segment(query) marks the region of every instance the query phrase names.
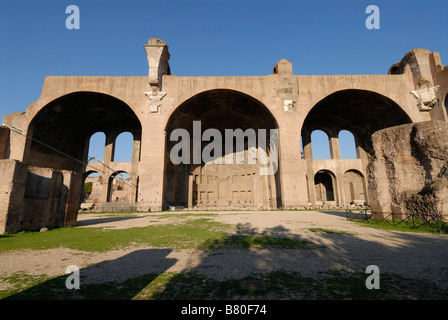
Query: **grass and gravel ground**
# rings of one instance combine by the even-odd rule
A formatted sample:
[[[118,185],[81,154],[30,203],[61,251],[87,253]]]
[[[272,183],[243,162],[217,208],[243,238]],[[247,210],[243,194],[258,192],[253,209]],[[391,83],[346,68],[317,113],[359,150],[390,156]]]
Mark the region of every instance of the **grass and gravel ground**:
[[[425,289],[425,285],[418,281],[411,281],[398,275],[388,274],[381,275],[381,285],[380,290],[366,290],[365,283],[366,273],[352,273],[341,271],[331,271],[318,274],[312,277],[306,277],[298,273],[277,271],[264,274],[256,275],[235,279],[219,281],[194,273],[180,273],[166,272],[162,274],[148,274],[130,279],[123,282],[108,282],[100,284],[89,284],[81,286],[79,290],[65,290],[66,277],[59,277],[31,276],[23,274],[18,274],[1,280],[11,283],[11,289],[0,293],[0,299],[29,300],[37,299],[42,300],[158,300],[228,300],[253,299],[330,300],[361,300],[444,299],[448,299],[448,291],[436,290],[429,292]]]
[[[99,226],[61,228],[42,232],[24,232],[0,235],[0,260],[10,268],[9,272],[0,269],[0,299],[100,300],[245,299],[314,299],[318,300],[347,299],[448,299],[448,286],[396,272],[393,267],[381,273],[381,289],[367,290],[365,285],[368,274],[358,268],[340,267],[346,259],[357,260],[378,234],[369,226],[382,227],[371,222],[349,222],[335,215],[322,217],[328,219],[336,219],[334,227],[329,222],[320,226],[313,222],[303,225],[285,219],[285,224],[269,228],[262,227],[254,213],[231,213],[225,216],[215,213],[176,213],[144,215],[148,219],[144,225],[119,228]],[[123,250],[132,256],[133,248],[146,255],[172,252],[176,252],[187,259],[195,254],[200,256],[200,264],[180,270],[170,268],[172,263],[158,270],[149,269],[123,278],[98,281],[88,281],[84,274],[107,272],[110,264],[121,259],[126,265],[124,271],[142,267],[141,262],[151,262],[147,256],[135,262],[125,260],[121,257],[102,261],[101,255],[112,251]],[[60,249],[73,250],[67,256],[91,256],[97,259],[80,268],[80,290],[70,290],[66,288],[67,274],[23,271],[19,257],[32,253],[35,259]],[[252,272],[238,276],[216,277],[207,273],[207,269],[224,269],[223,273],[234,271],[250,261]],[[132,214],[94,215],[98,221],[114,221],[117,225],[129,218],[141,219],[143,215]],[[327,254],[342,256],[341,260],[310,273],[302,272],[313,266],[314,261],[328,260]],[[395,237],[401,242],[407,240],[415,249],[417,238],[410,238],[408,234],[390,233],[390,225],[385,225],[384,238]],[[447,245],[448,236],[436,234],[427,239],[441,246]],[[441,259],[440,277],[448,280],[448,261]],[[288,267],[269,268],[271,264],[279,260],[287,263]],[[60,265],[68,258],[54,257],[54,261]],[[372,238],[361,238],[367,230],[371,230]],[[397,251],[388,248],[387,257],[393,257]],[[354,250],[351,246],[357,242],[364,247]],[[39,262],[50,267],[51,263],[46,259]],[[228,223],[233,216],[239,223]],[[83,219],[88,220],[91,216],[83,214]],[[373,248],[369,255],[377,254]],[[160,261],[173,260],[165,257]],[[232,264],[232,258],[239,259]],[[403,245],[403,250],[410,249]]]

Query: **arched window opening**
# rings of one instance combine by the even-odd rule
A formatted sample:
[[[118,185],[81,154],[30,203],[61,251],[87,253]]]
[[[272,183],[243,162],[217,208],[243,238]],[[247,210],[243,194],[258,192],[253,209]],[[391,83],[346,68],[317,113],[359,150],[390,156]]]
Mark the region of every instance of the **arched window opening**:
[[[306,183],[307,195],[307,199],[309,203],[311,199],[310,198],[309,182],[308,175],[306,175]]]
[[[356,146],[356,144],[354,136],[350,131],[346,130],[341,130],[338,135],[340,150],[341,155],[341,159],[357,159]]]
[[[351,204],[359,205],[363,205],[367,201],[366,188],[364,179],[363,175],[359,172],[355,170],[350,170],[344,173],[344,187],[345,197],[347,201]]]
[[[92,210],[93,208],[101,203],[101,197],[103,185],[104,181],[102,176],[98,172],[94,171],[88,171],[85,175],[83,190],[81,202],[81,209],[86,210]]]
[[[106,137],[104,133],[102,132],[98,132],[94,134],[90,137],[89,145],[88,158],[89,163],[90,162],[95,161],[102,161],[104,154],[104,150],[106,141]]]
[[[120,134],[116,138],[115,142],[114,157],[113,156],[114,162],[132,162],[133,142],[133,135],[129,132],[124,132]]]
[[[328,135],[324,132],[320,130],[315,130],[311,133],[311,137],[312,151],[313,159],[331,159],[330,150],[329,140]]]
[[[374,158],[374,152],[371,137],[374,132],[386,128],[398,125],[412,122],[410,118],[404,110],[399,105],[389,98],[378,93],[371,91],[352,89],[348,89],[335,92],[322,99],[310,110],[302,126],[302,135],[317,129],[324,129],[325,131],[334,132],[338,132],[343,129],[349,130],[356,135],[356,142],[359,151],[363,150],[362,156],[368,158]],[[312,150],[315,149],[313,140]],[[387,117],[382,116],[387,113]]]
[[[317,172],[314,178],[316,201],[319,202],[335,201],[334,189],[333,178],[331,174],[326,171],[322,170]]]
[[[26,153],[28,165],[63,170],[67,170],[83,174],[86,169],[83,162],[88,160],[89,142],[93,133],[105,132],[108,145],[98,152],[92,154],[108,163],[112,157],[110,145],[111,129],[117,133],[129,131],[133,133],[137,141],[140,141],[141,127],[139,120],[131,108],[121,100],[111,96],[95,92],[74,92],[54,100],[42,108],[34,117],[30,123],[28,128],[32,134],[32,140]],[[96,134],[91,143],[96,140]],[[79,127],[82,122],[82,128]]]
[[[131,176],[126,172],[122,171],[123,172],[117,172],[112,175],[109,180],[109,195],[108,202],[128,203],[133,201],[132,195],[135,193],[135,187],[131,180]]]
[[[300,140],[300,159],[304,159],[304,153],[303,140],[301,135]]]

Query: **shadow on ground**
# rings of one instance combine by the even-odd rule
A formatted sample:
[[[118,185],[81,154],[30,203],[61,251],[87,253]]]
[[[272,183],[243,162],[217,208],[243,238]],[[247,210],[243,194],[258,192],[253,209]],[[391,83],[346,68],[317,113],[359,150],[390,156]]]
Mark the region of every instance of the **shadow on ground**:
[[[136,219],[140,219],[145,217],[139,216],[133,216],[125,217],[121,216],[119,217],[98,217],[100,218],[82,220],[77,222],[77,226],[82,226],[82,227],[86,226],[90,226],[100,224],[105,224],[109,223],[122,221]]]
[[[56,278],[49,280],[13,295],[9,296],[4,300],[69,300],[76,299],[99,300],[129,300],[136,296],[139,292],[160,275],[176,263],[176,259],[166,258],[172,250],[168,249],[146,249],[144,250],[138,250],[114,260],[108,260],[83,268],[79,270],[79,289],[68,289],[66,283],[69,282],[69,287],[73,287],[75,280],[73,280],[74,273],[68,273]]]
[[[103,262],[81,269],[81,290],[67,290],[65,284],[68,275],[49,280],[7,298],[10,299],[106,299],[110,300],[147,299],[174,300],[193,299],[383,299],[448,299],[448,236],[443,236],[387,231],[379,232],[374,240],[357,235],[322,231],[295,233],[281,225],[260,230],[250,223],[236,225],[236,232],[225,236],[220,240],[206,241],[200,245],[199,263],[193,263],[181,273],[171,274],[164,273],[178,261],[167,257],[172,249],[158,249],[138,250],[117,259]],[[368,265],[377,265],[380,271],[380,289],[367,290],[366,281],[369,276],[365,271]]]
[[[344,211],[320,210],[318,212],[330,215],[338,216],[339,217],[348,218],[354,220],[360,220],[370,218],[371,214],[369,213],[365,213],[361,210]]]
[[[281,225],[260,231],[249,223],[237,225],[236,233],[218,241],[204,243],[201,263],[196,267],[188,271],[199,278],[192,278],[196,294],[193,298],[238,299],[326,299],[448,299],[448,237],[398,232],[388,232],[378,233],[373,241],[363,239],[355,234],[321,231],[313,232],[313,236],[307,237],[303,234],[296,234]],[[180,274],[170,280],[164,292],[159,295],[159,299],[181,299],[193,288],[185,286],[186,274]],[[380,273],[380,290],[370,290],[365,286],[370,273],[366,273],[366,268],[371,265],[378,266]],[[209,274],[215,275],[211,285],[207,285],[205,280]]]

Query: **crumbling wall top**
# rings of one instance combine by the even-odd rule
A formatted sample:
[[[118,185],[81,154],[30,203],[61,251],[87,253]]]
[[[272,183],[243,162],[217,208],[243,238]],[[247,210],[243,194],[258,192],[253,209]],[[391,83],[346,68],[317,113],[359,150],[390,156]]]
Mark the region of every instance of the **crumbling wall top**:
[[[148,80],[151,87],[161,90],[162,86],[162,79],[163,75],[170,75],[171,73],[169,63],[170,55],[168,49],[168,45],[162,40],[158,38],[150,38],[147,45],[143,45],[146,51],[149,67]]]
[[[293,73],[292,63],[288,60],[284,59],[282,59],[274,66],[273,70],[273,74],[290,75],[294,74]]]

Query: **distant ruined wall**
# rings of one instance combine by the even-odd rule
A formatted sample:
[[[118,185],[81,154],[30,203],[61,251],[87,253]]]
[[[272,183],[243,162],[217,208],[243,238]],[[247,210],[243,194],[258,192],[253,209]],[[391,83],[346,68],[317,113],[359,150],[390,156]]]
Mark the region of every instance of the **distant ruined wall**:
[[[11,227],[10,222],[15,218],[23,216],[25,211],[23,204],[27,174],[27,166],[16,160],[0,160],[0,233],[17,231],[21,230],[16,227]]]
[[[54,228],[67,226],[76,224],[81,192],[81,184],[82,176],[68,171],[56,170],[45,168],[29,167],[19,161],[13,160],[0,160],[0,233],[9,232],[15,232],[23,230],[38,230],[42,228]]]
[[[448,123],[436,120],[397,126],[378,131],[372,135],[373,144],[375,152],[375,159],[367,166],[368,182],[368,190],[372,212],[380,217],[384,217],[392,213],[402,216],[413,214],[417,215],[437,214],[448,215]]]

